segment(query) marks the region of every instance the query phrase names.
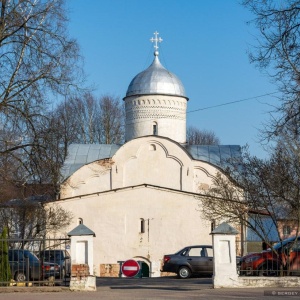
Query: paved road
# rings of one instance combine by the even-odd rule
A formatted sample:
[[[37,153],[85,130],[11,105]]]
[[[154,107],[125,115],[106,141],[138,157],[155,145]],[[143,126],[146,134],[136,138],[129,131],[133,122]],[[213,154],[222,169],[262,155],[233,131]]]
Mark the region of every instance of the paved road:
[[[88,300],[92,299],[123,300],[150,300],[162,299],[167,300],[182,299],[186,300],[193,299],[203,299],[226,300],[241,299],[245,300],[260,299],[266,300],[271,299],[276,300],[299,299],[300,289],[276,289],[277,292],[286,293],[290,293],[290,297],[284,294],[274,296],[270,295],[274,288],[259,288],[237,289],[212,289],[212,278],[192,278],[185,280],[180,280],[174,277],[169,277],[165,278],[145,278],[141,279],[131,278],[97,278],[97,292],[70,292],[67,288],[63,287],[20,288],[15,290],[15,292],[2,292],[6,289],[1,288],[0,299],[7,300]],[[264,295],[265,292],[269,293],[269,296]]]

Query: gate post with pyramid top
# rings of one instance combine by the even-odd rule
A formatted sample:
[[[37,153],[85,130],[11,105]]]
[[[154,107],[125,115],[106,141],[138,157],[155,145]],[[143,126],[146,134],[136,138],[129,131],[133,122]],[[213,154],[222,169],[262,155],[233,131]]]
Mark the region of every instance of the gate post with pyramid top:
[[[71,250],[72,264],[70,286],[70,290],[91,291],[96,291],[96,278],[93,271],[93,238],[95,237],[95,233],[83,224],[80,224],[67,234],[71,239]]]
[[[236,254],[236,249],[235,236],[238,234],[237,230],[226,223],[222,223],[216,228],[211,232],[213,239],[214,262],[213,275],[213,284],[214,288],[231,287],[238,281],[237,267]]]

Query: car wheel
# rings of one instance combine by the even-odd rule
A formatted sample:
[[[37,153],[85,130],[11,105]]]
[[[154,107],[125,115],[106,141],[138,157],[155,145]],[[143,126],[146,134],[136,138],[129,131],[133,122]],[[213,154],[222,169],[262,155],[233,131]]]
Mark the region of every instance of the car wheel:
[[[15,280],[18,282],[26,281],[26,275],[22,272],[17,272],[15,276]]]
[[[185,266],[183,266],[179,268],[178,273],[179,278],[184,279],[186,279],[190,277],[191,276],[191,272],[189,268]]]

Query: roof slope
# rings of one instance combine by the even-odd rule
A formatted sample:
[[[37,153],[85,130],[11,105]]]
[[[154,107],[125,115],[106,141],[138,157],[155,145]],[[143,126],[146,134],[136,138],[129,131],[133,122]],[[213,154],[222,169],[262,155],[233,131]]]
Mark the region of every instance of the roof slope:
[[[62,170],[62,182],[83,166],[98,160],[109,158],[113,158],[112,157],[122,145],[94,144],[71,144],[69,147],[68,155],[64,163]],[[184,147],[194,160],[198,160],[202,161],[207,162],[213,165],[221,168],[225,168],[228,164],[228,160],[235,157],[239,157],[241,154],[241,147],[237,145],[188,145]]]
[[[117,151],[122,145],[108,144],[70,144],[68,151],[68,155],[65,161],[61,171],[62,175],[62,181],[66,179],[83,166],[92,162],[95,161],[107,158],[111,158]]]

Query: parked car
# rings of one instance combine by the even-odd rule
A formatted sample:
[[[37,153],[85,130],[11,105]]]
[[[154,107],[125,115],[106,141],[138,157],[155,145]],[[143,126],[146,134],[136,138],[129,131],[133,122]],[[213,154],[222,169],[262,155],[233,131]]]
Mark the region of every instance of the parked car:
[[[299,236],[295,242],[295,237],[291,237],[276,244],[273,247],[275,251],[270,248],[261,252],[257,253],[252,253],[241,258],[240,265],[240,275],[244,275],[267,276],[275,276],[279,275],[281,269],[287,271],[288,267],[287,258],[289,255],[289,265],[290,275],[300,275],[300,238]]]
[[[169,272],[176,273],[178,277],[183,279],[191,277],[193,275],[213,275],[213,247],[210,245],[196,245],[194,246],[188,246],[180,250],[174,254],[168,254],[164,255],[163,260],[162,272]],[[237,268],[239,264],[240,258],[238,255],[236,258]]]
[[[163,263],[162,272],[170,272],[177,273],[178,277],[183,279],[188,278],[192,275],[197,274],[201,274],[212,275],[213,271],[213,250],[212,246],[206,245],[196,245],[194,246],[189,246],[182,249],[174,254],[164,255],[163,259]]]
[[[59,276],[59,266],[54,263],[42,263],[35,254],[28,250],[20,249],[10,249],[8,253],[9,258],[9,262],[12,276],[15,281],[20,281],[33,280],[40,281],[49,279],[51,277],[55,277]]]
[[[59,265],[60,269],[60,278],[70,277],[71,273],[71,259],[70,255],[67,250],[64,250],[53,249],[49,250],[45,250],[39,253],[39,258],[45,262],[55,263]]]

